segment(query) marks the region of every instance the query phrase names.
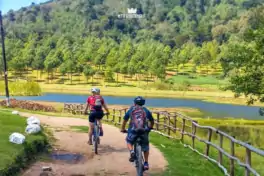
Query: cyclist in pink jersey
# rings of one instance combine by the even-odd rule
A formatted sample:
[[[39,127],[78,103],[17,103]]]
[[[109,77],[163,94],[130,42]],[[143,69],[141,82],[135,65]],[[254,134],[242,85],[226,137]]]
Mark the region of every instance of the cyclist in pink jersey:
[[[89,96],[86,103],[85,114],[87,114],[88,109],[90,109],[89,120],[89,140],[88,142],[91,146],[92,144],[92,134],[94,127],[94,123],[97,118],[99,121],[99,123],[101,134],[100,134],[102,137],[103,133],[103,132],[101,120],[102,119],[104,115],[103,108],[106,110],[107,114],[109,114],[109,111],[102,96],[100,94],[100,89],[96,88],[92,88],[91,91],[93,95]]]

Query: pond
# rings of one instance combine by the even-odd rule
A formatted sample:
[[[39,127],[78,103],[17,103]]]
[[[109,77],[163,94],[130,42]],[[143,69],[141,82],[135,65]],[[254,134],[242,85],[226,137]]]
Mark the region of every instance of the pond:
[[[149,107],[182,107],[193,108],[198,109],[204,113],[206,117],[221,118],[225,117],[242,118],[256,120],[263,120],[264,117],[259,115],[259,107],[247,106],[240,105],[224,104],[209,102],[193,99],[186,99],[164,98],[146,98],[146,105]],[[66,94],[48,93],[41,96],[12,97],[21,100],[26,100],[47,101],[53,102],[74,103],[83,103],[87,100],[87,95]],[[106,100],[107,104],[114,105],[128,105],[128,106],[132,105],[134,97],[124,97],[108,96],[104,96],[105,100]]]

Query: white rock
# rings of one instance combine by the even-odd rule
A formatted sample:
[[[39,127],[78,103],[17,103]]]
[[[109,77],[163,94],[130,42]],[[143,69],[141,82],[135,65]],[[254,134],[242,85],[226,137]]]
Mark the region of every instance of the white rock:
[[[27,119],[27,124],[30,125],[31,124],[35,124],[40,125],[40,120],[34,116],[32,116]]]
[[[41,127],[37,124],[29,124],[26,128],[25,132],[28,134],[35,134],[41,131]]]
[[[25,140],[25,136],[19,133],[12,133],[9,137],[9,141],[12,143],[19,144],[23,144]]]
[[[12,114],[17,115],[19,115],[19,112],[17,111],[12,111]]]

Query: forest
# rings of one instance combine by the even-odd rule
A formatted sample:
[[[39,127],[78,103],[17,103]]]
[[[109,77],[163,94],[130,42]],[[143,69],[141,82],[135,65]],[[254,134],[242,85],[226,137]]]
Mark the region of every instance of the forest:
[[[264,0],[120,0],[52,0],[38,5],[33,3],[28,7],[24,7],[17,11],[10,10],[4,17],[6,52],[9,69],[20,75],[27,70],[37,70],[40,74],[45,71],[51,79],[55,71],[64,75],[78,73],[83,74],[88,78],[96,74],[102,74],[109,80],[113,80],[113,73],[121,74],[150,76],[165,82],[168,68],[179,74],[179,68],[184,68],[187,63],[192,65],[191,73],[195,75],[199,74],[209,74],[212,70],[217,72],[220,68],[221,73],[217,75],[218,79],[229,79],[229,84],[224,88],[235,92],[237,96],[243,94],[249,97],[249,104],[258,101],[264,102],[264,59],[263,55],[264,49]],[[137,8],[137,13],[145,16],[141,19],[118,19],[118,14],[127,13],[127,8]],[[204,73],[200,73],[201,68],[205,68]],[[0,65],[2,63],[2,52],[1,57]],[[0,69],[2,73],[3,65]]]

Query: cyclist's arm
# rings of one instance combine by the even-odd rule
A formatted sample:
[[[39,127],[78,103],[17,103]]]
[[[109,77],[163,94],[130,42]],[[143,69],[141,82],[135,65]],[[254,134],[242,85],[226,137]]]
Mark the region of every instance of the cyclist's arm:
[[[85,111],[84,109],[84,112],[87,113],[87,111],[88,111],[90,106],[89,101],[89,99],[87,99]]]
[[[121,131],[125,131],[125,128],[130,116],[130,110],[128,110],[125,115],[123,119],[123,122],[121,127]]]
[[[148,110],[147,111],[147,117],[150,122],[150,126],[148,126],[152,129],[154,126],[154,119],[151,112]]]
[[[105,103],[102,105],[104,109],[105,109],[108,114],[109,114],[109,110],[106,104]]]
[[[109,114],[109,110],[103,98],[102,99],[102,105],[106,112]]]

